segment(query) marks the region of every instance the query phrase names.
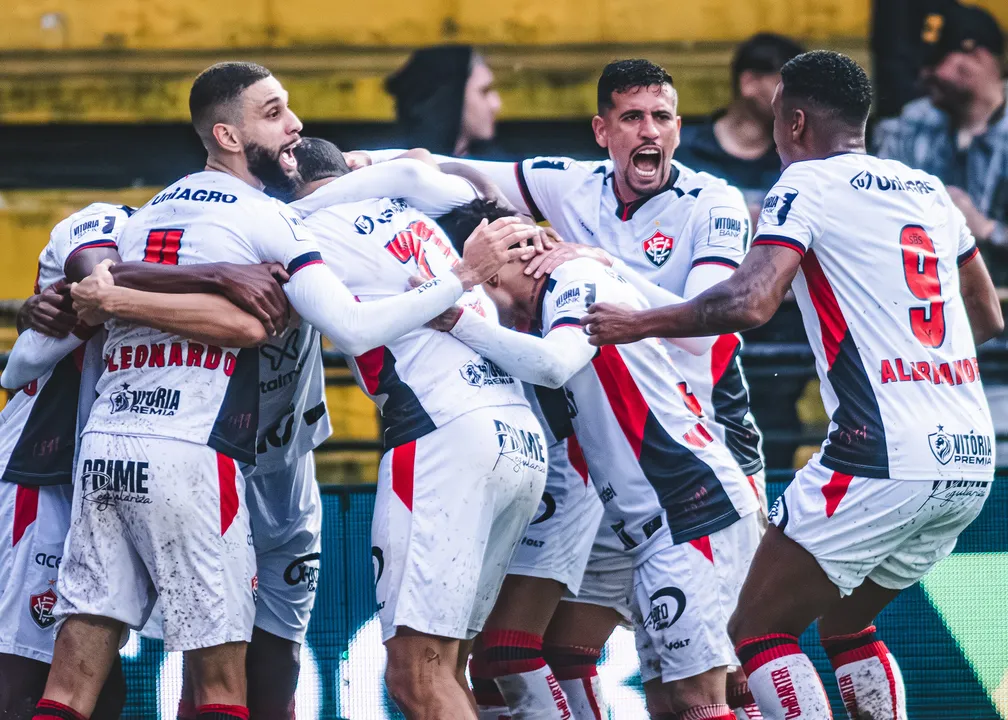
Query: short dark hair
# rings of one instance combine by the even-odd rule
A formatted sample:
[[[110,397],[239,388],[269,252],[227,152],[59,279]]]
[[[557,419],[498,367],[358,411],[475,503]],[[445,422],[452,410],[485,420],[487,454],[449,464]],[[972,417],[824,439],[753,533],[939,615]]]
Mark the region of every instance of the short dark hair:
[[[477,199],[465,205],[456,208],[439,218],[437,222],[448,236],[458,253],[462,255],[464,243],[484,218],[491,222],[499,218],[514,216],[516,212],[511,208],[504,207],[493,200]]]
[[[804,52],[804,48],[794,40],[781,35],[770,33],[759,33],[746,40],[737,47],[732,60],[731,68],[733,91],[738,95],[740,75],[746,71],[764,74],[778,73],[785,63]]]
[[[206,69],[194,80],[189,97],[189,104],[191,120],[197,132],[205,142],[209,139],[207,135],[215,123],[222,122],[237,122],[240,118],[240,106],[235,102],[247,88],[259,81],[271,76],[271,72],[261,65],[252,62],[233,61],[218,63]]]
[[[674,87],[672,76],[663,68],[645,59],[626,59],[609,63],[603,70],[598,82],[597,97],[597,110],[599,114],[603,114],[614,106],[612,98],[613,93],[621,93],[636,89],[667,84]]]
[[[293,148],[293,153],[296,160],[301,181],[305,183],[327,178],[341,177],[351,171],[347,164],[342,152],[335,144],[325,139],[313,137],[305,137]]]
[[[833,113],[840,119],[853,126],[864,125],[871,108],[872,87],[865,71],[850,57],[834,51],[816,50],[799,55],[788,62],[781,69],[783,98],[807,104]]]

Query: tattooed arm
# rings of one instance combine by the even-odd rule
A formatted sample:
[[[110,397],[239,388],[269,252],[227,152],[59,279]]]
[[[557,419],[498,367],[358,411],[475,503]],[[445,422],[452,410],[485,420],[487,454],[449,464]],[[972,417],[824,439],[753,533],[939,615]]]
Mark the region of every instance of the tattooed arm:
[[[759,245],[753,247],[733,275],[686,302],[679,304],[639,311],[633,311],[623,307],[605,304],[593,305],[581,321],[586,328],[593,345],[625,344],[649,337],[667,338],[708,336],[740,331],[760,326],[768,321],[780,305],[798,270],[802,256],[790,248],[774,245]]]

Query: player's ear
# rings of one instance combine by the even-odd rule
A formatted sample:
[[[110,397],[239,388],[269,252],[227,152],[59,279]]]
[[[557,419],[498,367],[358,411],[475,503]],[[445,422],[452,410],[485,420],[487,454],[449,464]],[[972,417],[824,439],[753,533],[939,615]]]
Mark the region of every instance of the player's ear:
[[[607,132],[604,119],[600,115],[595,115],[592,119],[592,128],[598,145],[603,148],[608,148],[608,141]]]
[[[495,289],[500,287],[500,281],[499,274],[496,273],[493,275],[484,282],[484,284]]]
[[[241,152],[243,145],[239,137],[236,126],[225,123],[216,123],[212,129],[213,136],[219,148],[225,152],[232,153],[237,153]]]
[[[807,116],[804,110],[799,108],[795,108],[792,113],[791,126],[791,131],[793,139],[799,143],[805,132],[807,124]]]

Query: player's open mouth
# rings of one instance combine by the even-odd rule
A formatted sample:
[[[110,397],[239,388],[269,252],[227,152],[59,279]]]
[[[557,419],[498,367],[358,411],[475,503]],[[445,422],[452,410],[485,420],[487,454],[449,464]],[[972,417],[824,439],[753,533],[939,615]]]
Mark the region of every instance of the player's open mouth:
[[[658,148],[650,147],[645,147],[633,154],[631,161],[638,175],[643,179],[648,180],[652,179],[658,175],[661,162],[662,154]]]
[[[297,162],[293,152],[294,147],[298,144],[294,143],[281,151],[279,157],[280,162],[287,170],[296,170],[297,166]]]

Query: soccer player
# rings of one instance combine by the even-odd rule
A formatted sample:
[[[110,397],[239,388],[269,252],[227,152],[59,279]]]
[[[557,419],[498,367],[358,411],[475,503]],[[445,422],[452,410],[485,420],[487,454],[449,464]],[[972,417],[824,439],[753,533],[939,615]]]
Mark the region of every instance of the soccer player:
[[[542,497],[547,463],[544,435],[517,381],[455,338],[428,328],[420,328],[396,340],[349,359],[359,385],[379,406],[386,426],[372,531],[378,606],[388,658],[385,684],[407,718],[473,718],[473,708],[456,676],[460,645],[481,631],[498,594],[510,558]],[[459,259],[435,222],[402,200],[383,198],[339,205],[330,203],[338,169],[330,161],[340,153],[324,140],[306,139],[294,150],[305,185],[291,208],[305,215],[304,223],[318,239],[323,258],[357,297],[368,301],[398,294],[414,274],[441,275]],[[522,663],[525,635],[495,626],[502,662]],[[538,228],[504,217],[475,231],[474,235],[504,227],[516,240],[541,233]],[[553,699],[546,672],[538,673],[538,691]],[[456,177],[464,196],[472,197],[472,187]],[[474,313],[487,311],[476,301]]]
[[[245,484],[237,463],[254,463],[258,418],[258,351],[209,345],[134,324],[113,321],[105,346],[106,370],[96,387],[99,394],[81,441],[73,516],[58,585],[65,603],[55,611],[65,621],[57,637],[53,665],[35,718],[88,717],[115,657],[119,636],[125,627],[142,627],[157,597],[163,603],[165,647],[186,652],[198,717],[247,718],[244,661],[254,619],[255,568],[247,508],[240,502]],[[508,256],[507,239],[486,233],[466,247],[469,252],[452,271],[400,296],[360,304],[324,265],[314,241],[298,217],[261,192],[263,185],[283,185],[297,169],[291,150],[299,140],[300,122],[287,105],[287,93],[266,68],[250,63],[221,63],[206,70],[195,80],[189,99],[194,126],[208,152],[207,170],[184,177],[161,192],[128,220],[118,243],[122,259],[181,265],[220,260],[250,263],[281,262],[290,276],[283,289],[297,313],[347,352],[360,353],[391,340],[431,318],[496,269]]]
[[[609,529],[633,556],[633,609],[642,671],[652,715],[666,718],[682,712],[702,713],[696,717],[734,718],[725,701],[726,668],[737,664],[726,631],[727,620],[759,537],[758,500],[726,448],[707,429],[701,413],[676,384],[682,380],[661,342],[648,341],[599,353],[588,342],[578,320],[598,298],[647,308],[646,297],[612,270],[589,258],[566,261],[550,275],[538,278],[524,272],[528,263],[515,259],[482,285],[497,305],[503,326],[525,328],[541,337],[506,329],[470,311],[453,309],[446,313],[452,334],[514,376],[536,385],[565,388],[573,427],[600,498],[616,521]]]
[[[101,259],[116,255],[117,241],[131,208],[95,202],[56,225],[39,259],[38,291],[19,313],[19,326],[23,331],[11,353],[1,381],[8,389],[19,390],[0,414],[5,431],[0,442],[0,491],[5,499],[0,503],[12,542],[0,558],[0,567],[8,581],[0,599],[0,713],[28,714],[41,696],[52,659],[54,608],[59,602],[56,585],[71,508],[71,479],[78,432],[87,420],[94,397],[94,387],[103,366],[101,352],[104,334],[100,327],[89,327],[65,306],[60,288],[89,272]],[[152,321],[159,322],[170,308],[176,321],[199,324],[192,312],[225,314],[213,339],[253,344],[267,336],[261,324],[220,297],[154,294]],[[96,718],[118,717],[125,689],[118,663],[93,713]],[[158,269],[129,267],[119,276],[124,282],[157,287]],[[208,273],[174,273],[177,288],[203,283]],[[58,337],[45,337],[37,328]]]
[[[1004,330],[996,292],[964,219],[937,178],[897,162],[866,155],[865,129],[872,93],[866,74],[852,59],[837,53],[815,50],[786,63],[773,101],[776,143],[786,170],[765,201],[752,250],[733,277],[687,302],[637,313],[600,303],[583,320],[595,345],[736,331],[766,323],[793,284],[813,350],[831,425],[821,451],[802,469],[770,512],[771,523],[752,565],[729,629],[761,710],[768,719],[829,717],[828,699],[810,661],[800,650],[796,638],[816,619],[850,717],[876,720],[906,718],[905,694],[897,662],[876,635],[872,620],[888,603],[952,551],[959,533],[978,515],[989,492],[994,470],[994,433],[975,358],[975,346]]]

